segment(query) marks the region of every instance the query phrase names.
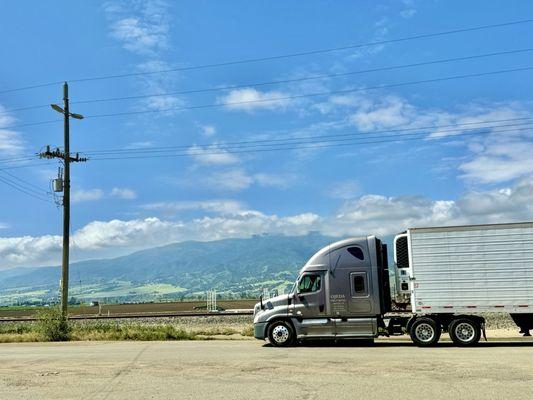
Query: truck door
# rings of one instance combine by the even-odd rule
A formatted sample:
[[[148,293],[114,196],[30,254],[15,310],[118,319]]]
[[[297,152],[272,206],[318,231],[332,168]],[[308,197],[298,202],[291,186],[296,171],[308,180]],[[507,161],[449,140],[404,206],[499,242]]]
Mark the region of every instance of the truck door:
[[[376,317],[370,317],[372,310],[372,301],[370,297],[368,271],[349,272],[350,290],[351,299],[350,304],[350,313],[352,317],[338,318],[335,319],[336,331],[336,337],[343,337],[371,336],[376,333]]]
[[[371,281],[371,270],[367,271],[359,271],[350,273],[351,298],[350,309],[351,314],[359,314],[368,315],[372,313],[372,299],[370,295],[370,289],[369,285]]]
[[[333,336],[334,332],[334,326],[332,321],[326,317],[326,306],[325,302],[326,296],[325,279],[325,274],[322,270],[317,272],[308,272],[303,274],[298,281],[297,291],[294,300],[294,315],[302,320],[300,333],[304,336],[309,337]]]

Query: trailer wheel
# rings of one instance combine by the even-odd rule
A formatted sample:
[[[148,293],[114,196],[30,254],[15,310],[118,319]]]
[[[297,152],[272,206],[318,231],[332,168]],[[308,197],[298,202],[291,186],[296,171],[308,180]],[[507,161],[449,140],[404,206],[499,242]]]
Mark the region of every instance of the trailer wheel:
[[[424,347],[431,346],[437,343],[439,339],[441,334],[441,330],[440,325],[434,319],[427,317],[420,317],[410,324],[410,336],[413,342],[419,346]]]
[[[481,334],[481,329],[478,323],[472,319],[466,318],[459,318],[454,320],[450,323],[449,330],[448,328],[450,337],[455,344],[459,346],[469,346],[474,345],[479,342]]]
[[[295,336],[294,329],[290,323],[286,321],[280,320],[281,321],[276,321],[270,324],[268,330],[268,337],[271,344],[278,347],[289,346],[294,343]]]

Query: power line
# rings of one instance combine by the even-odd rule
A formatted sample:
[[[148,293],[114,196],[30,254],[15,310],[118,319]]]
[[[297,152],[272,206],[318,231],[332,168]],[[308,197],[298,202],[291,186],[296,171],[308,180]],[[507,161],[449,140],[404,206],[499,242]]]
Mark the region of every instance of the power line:
[[[240,141],[228,142],[216,145],[210,144],[192,144],[173,146],[156,147],[148,149],[129,149],[125,148],[94,150],[84,150],[79,152],[88,155],[102,155],[117,154],[163,152],[175,150],[187,150],[194,146],[202,148],[215,148],[223,151],[234,148],[255,146],[262,145],[286,145],[295,144],[294,141],[299,140],[307,140],[311,143],[317,140],[327,141],[334,138],[345,137],[360,136],[364,135],[410,131],[425,131],[436,130],[440,132],[448,132],[461,131],[465,129],[442,130],[442,128],[459,127],[471,127],[470,130],[490,129],[506,127],[514,127],[531,124],[533,122],[525,122],[513,124],[495,125],[486,125],[504,122],[531,121],[533,117],[520,117],[518,118],[513,118],[494,120],[487,120],[474,122],[439,125],[433,125],[420,127],[391,129],[367,132],[359,132],[341,133],[330,135],[299,136],[288,138],[280,138],[246,141]],[[34,160],[34,156],[18,159],[1,159],[0,162],[21,162]],[[13,166],[1,168],[0,171],[5,169],[22,168],[35,165],[35,163],[17,166]],[[220,154],[218,153],[207,153],[203,150],[200,154]],[[186,155],[196,155],[188,151]]]
[[[385,143],[400,142],[414,140],[434,140],[459,137],[459,136],[480,135],[488,134],[491,131],[481,132],[475,130],[471,132],[461,132],[451,135],[428,137],[427,132],[420,132],[392,135],[385,135],[378,137],[380,139],[385,138],[385,140],[357,141],[354,140],[365,140],[368,138],[353,139],[347,143],[337,143],[331,144],[330,141],[322,145],[316,143],[289,143],[294,147],[276,147],[248,150],[250,149],[238,150],[228,150],[208,152],[190,152],[174,154],[154,155],[130,155],[114,157],[94,157],[90,160],[114,160],[137,159],[164,158],[172,158],[199,155],[199,156],[222,154],[235,154],[291,150],[308,149],[325,148],[343,146],[363,145],[368,144]],[[533,131],[533,128],[528,128],[493,131],[493,133],[499,133],[519,131]],[[413,136],[405,138],[398,139],[398,136]],[[302,146],[302,144],[312,144],[312,146]]]
[[[42,104],[40,105],[28,106],[15,108],[3,109],[4,110],[0,111],[0,115],[3,114],[7,114],[15,112],[30,110],[35,109],[46,108],[50,106],[50,104]]]
[[[52,86],[60,84],[64,81],[57,81],[55,82],[51,82],[39,84],[25,86],[17,88],[9,89],[4,90],[0,91],[0,94],[9,93],[13,92],[26,90],[39,88]]]
[[[469,60],[488,57],[502,55],[506,55],[533,51],[533,48],[522,49],[498,52],[476,55],[436,60],[407,64],[381,67],[369,69],[353,71],[341,73],[316,75],[312,76],[289,79],[277,80],[244,84],[215,87],[199,89],[194,89],[171,92],[119,97],[81,100],[72,103],[82,104],[115,101],[167,96],[221,91],[238,89],[250,87],[255,87],[288,83],[303,82],[303,81],[342,77],[360,74],[385,71],[428,65],[451,62]]]
[[[0,182],[2,182],[16,190],[25,194],[32,197],[42,201],[51,203],[51,200],[47,199],[28,190],[14,183],[10,180],[4,177],[0,177]]]
[[[525,133],[533,132],[533,128],[529,127],[519,129],[515,128],[502,130],[484,131],[479,132],[479,129],[485,129],[489,127],[483,127],[479,128],[474,128],[467,131],[462,130],[455,134],[430,137],[426,132],[417,132],[404,134],[388,135],[384,135],[372,138],[366,138],[352,139],[348,142],[340,143],[330,143],[335,141],[291,143],[285,144],[293,147],[288,147],[282,144],[273,144],[274,147],[257,149],[229,150],[196,153],[190,152],[178,154],[156,155],[145,155],[114,157],[95,157],[91,160],[114,160],[137,159],[166,158],[172,158],[196,155],[231,154],[236,154],[266,152],[295,150],[331,148],[333,147],[377,144],[384,143],[405,142],[419,140],[425,140],[429,142],[434,140],[453,139],[460,137],[476,135],[482,136],[491,133],[500,133],[521,131]],[[19,168],[18,167],[7,167],[0,170]],[[31,165],[18,166],[21,167],[28,167]]]
[[[28,186],[28,190],[32,190],[36,192],[37,193],[41,193],[48,194],[50,193],[40,187],[17,176],[7,171],[1,170],[0,171],[5,174],[6,174],[17,181],[21,182]]]
[[[214,152],[207,153],[207,152],[196,154],[197,155],[233,154],[246,154],[264,152],[270,152],[294,150],[330,148],[332,147],[360,145],[398,142],[402,142],[414,140],[427,140],[427,135],[420,136],[422,134],[415,134],[419,136],[401,139],[396,139],[390,140],[390,139],[362,142],[358,142],[335,144],[329,144],[306,146],[297,145],[293,147],[286,147],[249,150],[236,151]],[[176,158],[188,156],[192,154],[176,154],[174,155],[142,156],[109,157],[93,158],[91,160],[115,160],[138,159],[169,158]],[[464,133],[462,134],[458,134],[448,137],[442,137],[445,138],[477,134],[481,133]]]
[[[98,76],[73,79],[67,80],[70,82],[83,82],[101,80],[122,78],[173,72],[195,70],[259,62],[321,54],[374,46],[442,36],[461,33],[484,30],[529,23],[533,22],[533,19],[525,19],[501,23],[484,25],[438,32],[422,34],[392,39],[383,40],[330,48],[313,50],[256,58],[250,58],[230,61],[167,69],[139,72]],[[1,90],[0,94],[55,85],[62,83],[64,81],[55,81],[16,88]]]
[[[49,120],[22,124],[6,126],[0,126],[0,129],[16,129],[25,127],[42,125],[56,123],[62,122],[62,120],[58,119],[54,119],[56,120]]]
[[[181,111],[202,109],[223,107],[247,104],[266,103],[294,99],[352,93],[364,91],[421,84],[477,77],[532,70],[533,66],[523,67],[476,73],[450,76],[423,80],[386,84],[368,87],[347,89],[286,96],[264,99],[250,100],[235,102],[216,103],[193,106],[152,110],[132,111],[102,114],[87,115],[84,119],[97,118],[102,118],[122,116],[158,113],[173,111]],[[50,120],[24,124],[20,125],[5,126],[1,129],[12,129],[30,126],[54,123],[60,122],[62,120]]]
[[[532,23],[533,19],[524,19],[521,20],[463,28],[449,30],[445,31],[408,36],[401,38],[382,40],[324,49],[312,50],[286,54],[264,57],[252,58],[200,65],[157,70],[155,71],[135,72],[122,74],[106,75],[83,78],[71,79],[67,80],[71,82],[84,82],[109,79],[125,78],[129,77],[182,71],[186,71],[227,66],[276,60],[297,57],[329,53],[345,50],[352,50],[354,49],[408,41],[412,40],[423,39],[461,33],[470,32],[523,24]],[[0,94],[7,93],[56,85],[64,81],[55,81],[16,88],[1,90]]]
[[[34,159],[34,156],[32,155],[27,155],[29,156],[14,157],[12,158],[0,159],[0,163],[8,163],[19,162],[28,161]]]
[[[9,182],[18,187],[24,190],[32,193],[36,195],[40,196],[44,194],[47,194],[47,192],[41,189],[40,190],[36,190],[30,187],[20,184],[18,178],[12,179],[9,178],[4,176],[5,177],[1,177],[5,182]],[[7,171],[2,171],[2,173],[7,173]]]
[[[531,121],[533,117],[519,117],[503,119],[441,125],[432,125],[419,127],[401,128],[363,132],[358,132],[340,133],[329,135],[301,136],[296,136],[288,138],[279,138],[256,140],[227,142],[215,145],[211,143],[201,144],[194,143],[183,145],[154,147],[147,149],[134,149],[123,148],[91,150],[82,150],[81,153],[91,156],[95,155],[132,154],[166,152],[174,150],[188,150],[194,146],[201,148],[224,150],[242,147],[249,147],[255,145],[285,145],[294,144],[294,141],[301,140],[307,140],[311,143],[317,140],[327,141],[328,139],[357,136],[410,131],[427,131],[436,130],[441,133],[446,132],[463,131],[457,127],[472,127],[469,129],[490,129],[506,127],[514,127],[531,124],[533,122],[524,122],[512,124],[496,125],[486,125],[505,122]],[[6,163],[21,162],[35,160],[34,155],[28,157],[9,159],[0,159],[0,163]],[[20,168],[37,165],[33,162],[32,164],[0,168],[0,172],[5,169]],[[443,130],[443,128],[450,128],[454,127],[457,129]],[[201,154],[207,154],[203,150]],[[187,155],[195,155],[188,152]]]
[[[37,167],[42,167],[43,165],[46,166],[51,165],[54,163],[49,163],[35,162],[33,163],[26,164],[20,165],[15,165],[3,167],[0,168],[0,172],[1,171],[16,169],[28,168]],[[33,158],[34,160],[36,159],[34,158]]]
[[[419,127],[401,128],[382,130],[367,132],[359,132],[339,133],[330,135],[298,136],[287,138],[278,138],[258,140],[228,142],[219,144],[197,144],[195,143],[183,145],[155,147],[147,149],[132,149],[124,148],[92,150],[82,150],[81,153],[91,156],[122,154],[130,154],[166,152],[176,150],[188,150],[194,146],[201,148],[218,150],[222,153],[229,149],[244,147],[260,147],[270,145],[295,145],[294,141],[305,140],[311,143],[318,141],[327,141],[336,138],[370,135],[411,131],[438,131],[438,133],[464,131],[458,127],[466,127],[465,129],[475,130],[500,128],[509,127],[517,127],[531,124],[532,117],[519,117],[517,118],[512,118],[471,122],[440,125],[431,125]],[[19,162],[35,160],[34,156],[30,156],[19,161],[10,159],[0,160],[0,162]],[[17,166],[5,167],[0,169],[23,168],[36,165],[36,163]],[[188,151],[186,155],[211,154],[219,154],[219,152],[213,153],[203,151],[197,154],[193,152]],[[518,122],[513,124],[499,124],[505,122]],[[457,128],[444,130],[443,128]],[[496,123],[500,125],[487,125]]]
[[[489,57],[529,52],[533,51],[533,48],[520,49],[457,57],[406,64],[381,67],[376,68],[339,73],[315,75],[304,77],[289,79],[277,80],[262,82],[253,82],[245,84],[222,86],[199,89],[193,89],[170,92],[141,95],[91,99],[75,101],[71,104],[87,104],[103,102],[130,100],[146,98],[169,96],[222,91],[244,88],[299,82],[332,78],[337,78],[366,73],[387,71],[422,66],[484,58]],[[0,114],[4,114],[35,109],[48,108],[49,104],[38,105],[8,109],[4,109]]]
[[[174,146],[157,147],[145,149],[127,149],[123,148],[98,150],[86,150],[81,152],[88,155],[125,154],[134,154],[166,152],[180,150],[189,150],[193,147],[224,150],[233,148],[263,146],[294,144],[294,141],[303,140],[312,142],[316,140],[323,141],[328,141],[337,138],[349,137],[350,140],[355,136],[366,138],[362,135],[374,135],[384,133],[390,133],[406,131],[425,131],[436,130],[440,133],[461,131],[467,129],[490,129],[506,127],[516,127],[533,124],[533,117],[518,118],[498,120],[442,125],[382,130],[366,132],[361,132],[341,133],[329,135],[301,136],[279,139],[268,139],[252,141],[246,141],[228,142],[220,144],[193,144]],[[502,122],[521,121],[531,121],[512,124],[477,126],[471,126],[496,122]],[[449,127],[455,127],[455,129],[442,130]],[[467,127],[462,129],[456,127]]]
[[[500,70],[478,73],[459,75],[438,78],[381,85],[362,88],[358,88],[310,93],[306,94],[285,96],[273,98],[220,103],[174,108],[151,110],[134,111],[114,113],[88,115],[84,118],[98,118],[133,115],[165,112],[174,111],[180,111],[222,107],[247,104],[264,103],[280,101],[300,98],[304,98],[340,94],[344,94],[372,90],[395,87],[407,86],[412,85],[461,79],[484,76],[523,71],[532,70],[533,66]]]

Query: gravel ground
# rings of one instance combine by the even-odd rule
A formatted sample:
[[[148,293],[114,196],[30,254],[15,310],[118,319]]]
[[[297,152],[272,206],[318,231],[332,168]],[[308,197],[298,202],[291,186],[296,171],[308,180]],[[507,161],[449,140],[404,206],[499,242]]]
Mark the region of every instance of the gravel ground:
[[[244,315],[242,316],[226,316],[222,317],[218,316],[180,317],[143,318],[127,319],[117,319],[95,320],[96,321],[110,321],[125,324],[136,324],[140,323],[150,325],[171,325],[195,328],[204,328],[212,326],[233,327],[237,329],[242,329],[253,323],[253,315]],[[508,314],[496,314],[486,313],[488,314],[480,314],[485,317],[487,321],[487,329],[515,329],[516,326]],[[72,320],[71,323],[88,324],[95,322],[90,320],[85,321],[81,320]],[[30,322],[19,322],[22,323],[32,323]],[[1,324],[10,324],[6,322]]]

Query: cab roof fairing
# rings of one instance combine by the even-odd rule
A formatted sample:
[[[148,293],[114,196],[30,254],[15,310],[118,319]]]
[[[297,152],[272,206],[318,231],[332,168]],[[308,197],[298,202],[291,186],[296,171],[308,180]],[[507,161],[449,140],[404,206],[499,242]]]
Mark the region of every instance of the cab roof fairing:
[[[367,240],[376,237],[372,235],[370,236],[366,236],[350,238],[335,242],[322,248],[312,256],[299,272],[299,275],[308,271],[322,271],[331,269],[330,262],[330,254],[337,250],[350,246],[360,246],[368,243]]]

